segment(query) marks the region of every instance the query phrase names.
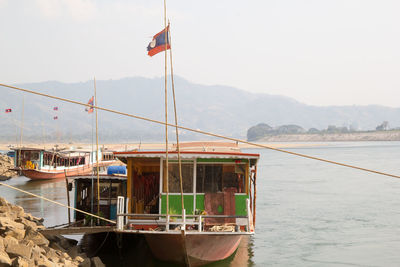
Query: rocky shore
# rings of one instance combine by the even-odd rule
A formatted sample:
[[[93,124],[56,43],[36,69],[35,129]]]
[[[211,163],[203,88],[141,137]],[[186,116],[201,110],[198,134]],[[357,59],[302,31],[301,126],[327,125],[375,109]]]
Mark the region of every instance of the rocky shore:
[[[60,235],[50,236],[45,236],[40,233],[40,230],[45,228],[43,224],[43,219],[35,217],[28,213],[24,212],[23,208],[9,203],[4,199],[0,197],[0,267],[7,266],[18,266],[27,267],[34,266],[47,267],[70,266],[99,267],[105,266],[98,257],[88,258],[86,254],[82,252],[76,240],[66,238]]]
[[[11,178],[17,175],[18,174],[14,171],[10,171],[9,169],[14,167],[14,163],[13,158],[9,157],[5,155],[0,155],[0,181],[3,181]]]

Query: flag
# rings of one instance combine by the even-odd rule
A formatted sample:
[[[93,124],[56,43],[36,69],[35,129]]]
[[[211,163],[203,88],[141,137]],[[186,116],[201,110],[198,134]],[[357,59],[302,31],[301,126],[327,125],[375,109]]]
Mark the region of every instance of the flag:
[[[88,104],[92,106],[90,107],[86,107],[85,110],[85,112],[86,110],[89,114],[93,112],[93,108],[94,98],[93,96],[89,99]]]
[[[10,107],[9,109],[5,109],[5,113],[11,113],[12,111],[12,109]]]
[[[53,119],[56,120],[58,119],[58,116],[54,116]]]
[[[58,107],[54,107],[53,109],[54,111],[58,111]]]
[[[153,56],[158,53],[164,51],[168,49],[170,49],[169,30],[169,26],[163,30],[155,35],[154,36],[152,40],[149,44],[147,48],[148,54],[149,56]],[[165,34],[167,34],[167,45],[165,45],[166,37],[165,39]]]

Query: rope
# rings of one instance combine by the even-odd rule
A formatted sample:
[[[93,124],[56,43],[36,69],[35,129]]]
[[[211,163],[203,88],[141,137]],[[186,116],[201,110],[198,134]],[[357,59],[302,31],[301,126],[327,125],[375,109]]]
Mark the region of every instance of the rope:
[[[38,198],[45,200],[64,207],[75,210],[75,211],[80,212],[85,214],[105,221],[111,223],[115,224],[117,222],[98,216],[84,211],[61,203],[44,197],[40,196],[24,190],[18,188],[4,183],[0,182],[0,185],[6,186],[7,187],[21,192],[35,197]]]
[[[165,30],[164,28],[165,44],[165,51],[164,56],[165,54],[164,67],[164,75],[165,97],[165,141],[166,149],[165,154],[166,158],[165,162],[166,162],[166,194],[166,211],[167,217],[169,214],[169,172],[168,151],[168,106],[167,101],[168,103],[167,90],[167,57],[168,39],[167,41],[168,35],[168,31],[166,31],[167,26],[166,19],[166,0],[164,0],[164,24]]]
[[[167,125],[171,127],[176,127],[180,129],[189,131],[201,134],[224,139],[245,144],[248,144],[257,147],[264,148],[292,155],[301,157],[320,161],[345,167],[351,168],[363,171],[377,174],[400,179],[400,176],[388,173],[383,172],[342,163],[321,158],[298,153],[285,150],[261,144],[253,143],[248,141],[212,133],[187,127],[175,125],[148,118],[135,115],[101,107],[93,106],[93,108],[121,115],[162,125]],[[63,101],[87,107],[91,107],[91,105],[76,101],[41,93],[8,85],[2,84],[0,82],[0,86],[6,87],[12,89],[36,95],[38,95]]]

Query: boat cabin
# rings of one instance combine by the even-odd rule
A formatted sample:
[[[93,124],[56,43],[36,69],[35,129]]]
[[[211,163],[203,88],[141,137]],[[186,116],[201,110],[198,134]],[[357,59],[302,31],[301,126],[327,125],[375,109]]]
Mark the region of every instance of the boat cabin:
[[[181,145],[181,152],[180,150],[184,209],[187,215],[222,215],[247,216],[248,202],[253,206],[252,180],[255,174],[255,167],[260,154],[241,153],[236,145],[231,143],[219,143],[219,148],[213,143],[200,142],[196,144],[190,143]],[[167,196],[168,191],[169,214],[182,214],[179,167],[177,150],[168,152],[168,190],[167,186],[166,165],[166,151],[139,151],[115,152],[116,156],[127,165],[127,213],[136,214],[166,214]],[[207,224],[213,224],[236,223],[238,219],[225,217],[226,218],[207,218]]]
[[[117,197],[126,195],[126,176],[104,175],[99,175],[100,187],[100,201],[98,201],[98,193],[97,176],[88,175],[86,176],[80,176],[70,177],[69,179],[73,185],[75,197],[74,198],[75,202],[73,207],[93,214],[97,214],[97,203],[99,203],[100,212],[100,216],[113,220],[116,220],[117,208]],[[92,225],[91,221],[91,217],[79,212],[74,211],[74,220],[76,225]]]

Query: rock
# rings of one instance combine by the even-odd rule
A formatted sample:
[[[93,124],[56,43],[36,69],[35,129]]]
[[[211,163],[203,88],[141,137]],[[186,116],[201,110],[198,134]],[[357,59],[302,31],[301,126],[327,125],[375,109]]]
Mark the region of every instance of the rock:
[[[74,247],[69,248],[67,252],[71,258],[75,259],[78,256],[79,250],[77,246],[72,246]]]
[[[3,240],[3,242],[6,249],[9,245],[14,245],[18,244],[18,240],[11,236],[6,236]]]
[[[17,243],[19,244],[11,244],[7,246],[5,251],[12,257],[16,257],[20,256],[26,258],[26,259],[30,259],[32,251],[32,247],[30,246],[25,245],[21,244]]]
[[[5,249],[4,242],[2,237],[0,237],[0,251],[3,251]]]
[[[53,267],[56,265],[50,261],[49,260],[45,258],[41,258],[38,262],[37,260],[36,266],[41,267]]]
[[[63,252],[65,252],[65,251],[59,244],[55,242],[51,242],[49,246],[49,247],[54,249],[55,250]]]
[[[80,262],[78,266],[81,267],[91,267],[91,260],[89,258],[85,258],[82,262]]]
[[[0,229],[1,234],[4,236],[11,236],[17,239],[18,240],[22,240],[24,238],[25,234],[25,230],[21,229],[12,228],[6,227],[6,229]]]
[[[23,230],[25,227],[23,224],[16,222],[9,217],[0,217],[0,227],[8,227],[10,228],[19,229]]]
[[[63,237],[59,242],[58,242],[60,246],[66,250],[67,250],[73,246],[76,246],[78,242],[77,240],[76,242],[76,240]]]
[[[20,257],[19,257],[12,259],[12,266],[15,267],[26,267],[33,266],[33,262]]]
[[[85,260],[81,257],[79,256],[75,256],[77,257],[74,257],[74,261],[78,262],[82,262]]]
[[[35,230],[37,229],[37,224],[35,222],[28,220],[24,218],[20,218],[20,217],[16,219],[15,222],[21,223],[26,227],[24,228],[30,227]]]
[[[105,267],[105,265],[101,260],[99,257],[93,257],[92,259],[91,257],[91,262],[92,266],[97,267]]]
[[[43,255],[45,251],[41,248],[35,245],[32,249],[31,259],[34,261],[38,261],[41,257],[42,251],[43,253]]]
[[[48,246],[49,244],[49,240],[48,240],[40,233],[36,231],[32,228],[28,226],[26,230],[24,239],[33,241],[36,245],[41,246]]]
[[[4,250],[0,250],[0,266],[11,266],[12,262],[9,256]]]

